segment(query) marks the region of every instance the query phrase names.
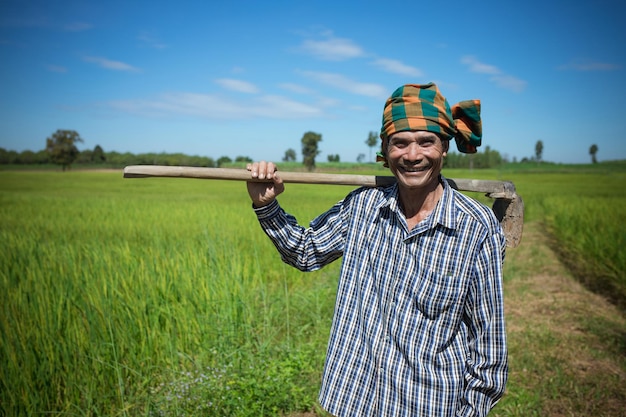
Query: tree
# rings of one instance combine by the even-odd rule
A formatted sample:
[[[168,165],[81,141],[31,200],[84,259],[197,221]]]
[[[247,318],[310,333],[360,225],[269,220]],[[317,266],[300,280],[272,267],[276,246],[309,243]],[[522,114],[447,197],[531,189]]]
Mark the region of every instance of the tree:
[[[362,163],[365,158],[365,154],[361,153],[359,153],[357,157],[357,161],[358,163]]]
[[[294,149],[290,148],[286,150],[284,155],[282,159],[284,162],[288,162],[295,161],[296,159],[296,152]]]
[[[250,157],[246,156],[238,156],[235,158],[235,162],[242,162],[244,163],[253,162],[253,161]]]
[[[232,163],[232,159],[230,157],[226,156],[221,156],[223,157],[218,158],[217,162],[217,166],[220,167],[221,167],[225,164],[227,164]]]
[[[80,153],[75,144],[79,142],[84,142],[77,132],[73,130],[63,130],[59,129],[50,137],[46,141],[46,150],[50,157],[51,162],[62,166],[62,170],[70,169],[72,164],[76,159]]]
[[[92,162],[98,163],[102,163],[106,161],[106,157],[104,152],[100,145],[96,145],[93,150],[92,155]]]
[[[537,161],[541,161],[542,160],[543,144],[541,140],[538,140],[535,146],[535,156]]]
[[[589,152],[590,156],[591,154],[592,159],[592,163],[597,163],[596,155],[598,151],[598,146],[595,144],[594,144],[590,147]]]
[[[77,157],[74,162],[78,164],[87,164],[92,162],[93,156],[93,151],[89,149],[85,149],[85,150],[79,152],[79,154]]]
[[[340,155],[338,154],[331,154],[327,155],[328,162],[340,162]]]
[[[315,168],[315,158],[320,152],[318,149],[318,142],[322,141],[322,136],[320,134],[310,131],[304,134],[301,140],[302,146],[303,163],[310,172]]]
[[[366,142],[365,142],[370,149],[370,161],[372,161],[372,154],[371,156],[372,148],[375,147],[379,142],[379,138],[378,134],[374,131],[370,131],[367,138]]]

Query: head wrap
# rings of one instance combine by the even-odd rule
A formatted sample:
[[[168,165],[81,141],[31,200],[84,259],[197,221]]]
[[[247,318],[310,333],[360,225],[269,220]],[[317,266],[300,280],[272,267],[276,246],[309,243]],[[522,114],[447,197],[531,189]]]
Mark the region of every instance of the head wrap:
[[[434,83],[424,84],[425,85],[408,84],[396,89],[385,104],[382,120],[382,126],[380,136],[384,142],[392,134],[401,131],[422,130],[440,134],[443,140],[449,140],[454,137],[459,151],[465,153],[476,153],[477,147],[481,145],[482,133],[482,125],[480,115],[480,100],[474,100],[462,101],[451,108],[445,98]],[[385,149],[382,149],[383,158],[378,160],[384,160]]]

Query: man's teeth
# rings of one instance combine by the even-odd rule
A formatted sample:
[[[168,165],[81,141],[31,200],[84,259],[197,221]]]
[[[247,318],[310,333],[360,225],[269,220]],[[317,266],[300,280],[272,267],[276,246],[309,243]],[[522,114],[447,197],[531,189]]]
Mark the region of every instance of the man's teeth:
[[[424,171],[430,168],[429,166],[424,166],[422,167],[412,167],[414,168],[403,167],[403,171],[404,170],[407,172],[419,172]]]

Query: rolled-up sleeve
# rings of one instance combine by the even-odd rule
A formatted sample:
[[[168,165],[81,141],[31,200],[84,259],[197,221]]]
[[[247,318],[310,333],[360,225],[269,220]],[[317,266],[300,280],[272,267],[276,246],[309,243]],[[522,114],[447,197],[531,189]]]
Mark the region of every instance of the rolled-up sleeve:
[[[342,218],[343,200],[334,206],[330,210],[314,219],[307,228],[299,225],[296,218],[284,211],[275,199],[272,203],[260,208],[254,208],[261,227],[271,240],[281,256],[284,262],[302,271],[315,271],[341,257],[343,253],[346,226]]]

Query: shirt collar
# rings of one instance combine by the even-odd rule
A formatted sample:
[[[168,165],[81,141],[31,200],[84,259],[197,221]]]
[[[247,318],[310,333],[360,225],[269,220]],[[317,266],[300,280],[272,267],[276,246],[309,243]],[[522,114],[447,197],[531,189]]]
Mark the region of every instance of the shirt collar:
[[[434,210],[429,217],[432,219],[432,225],[440,224],[445,227],[451,229],[456,229],[456,208],[454,195],[454,191],[443,175],[440,175],[440,181],[442,184],[444,189],[443,193]]]

